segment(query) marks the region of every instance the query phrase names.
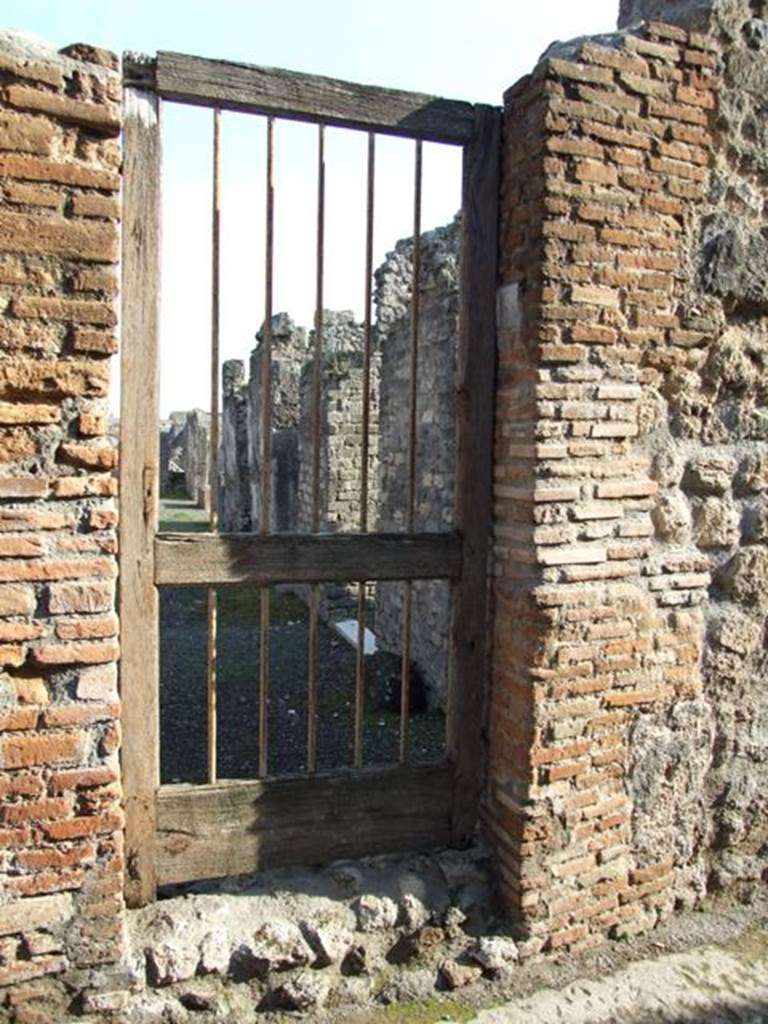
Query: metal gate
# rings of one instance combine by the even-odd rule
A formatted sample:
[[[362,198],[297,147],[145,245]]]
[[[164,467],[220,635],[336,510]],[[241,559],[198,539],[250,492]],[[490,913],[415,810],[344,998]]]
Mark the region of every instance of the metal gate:
[[[154,899],[157,885],[254,871],[267,867],[462,843],[475,827],[484,764],[482,726],[486,674],[487,568],[490,521],[499,141],[498,109],[276,70],[162,52],[153,59],[126,60],[124,67],[124,177],[122,342],[120,611],[122,626],[123,772],[126,818],[126,897],[133,906]],[[326,124],[368,132],[370,161],[376,133],[413,138],[416,149],[414,248],[414,306],[418,300],[421,141],[449,143],[463,148],[460,317],[457,384],[455,529],[441,534],[413,531],[414,383],[418,353],[418,313],[412,311],[410,493],[402,533],[372,533],[363,514],[360,532],[339,534],[315,532],[303,534],[270,534],[266,516],[258,534],[224,534],[216,530],[218,380],[217,205],[213,203],[212,528],[207,534],[158,533],[160,138],[160,111],[164,100],[209,107],[214,111],[214,168],[217,164],[219,115],[222,110],[266,115],[270,139],[273,119],[304,120],[318,125],[318,266],[322,260],[323,131]],[[219,781],[216,770],[215,590],[209,589],[209,767],[207,784],[159,785],[159,661],[158,586],[174,585],[215,587],[247,583],[263,588],[277,582],[310,586],[309,748],[306,774],[272,779],[266,773],[266,727],[263,709],[258,779]],[[363,674],[357,666],[354,763],[346,770],[321,774],[313,757],[312,677],[317,673],[317,583],[336,580],[363,581],[449,579],[452,589],[450,680],[447,713],[447,758],[437,765],[409,764],[407,716],[409,673],[404,667],[399,765],[363,769],[361,753]],[[267,705],[268,674],[262,663],[260,675],[262,709]],[[370,299],[367,295],[366,356],[370,358]],[[268,602],[261,601],[261,630],[269,629]],[[271,322],[269,280],[264,322]],[[410,582],[406,582],[406,609],[410,615]],[[264,500],[268,503],[269,479],[263,479]],[[262,444],[269,446],[269,429],[262,430]],[[266,220],[269,246],[269,194]]]

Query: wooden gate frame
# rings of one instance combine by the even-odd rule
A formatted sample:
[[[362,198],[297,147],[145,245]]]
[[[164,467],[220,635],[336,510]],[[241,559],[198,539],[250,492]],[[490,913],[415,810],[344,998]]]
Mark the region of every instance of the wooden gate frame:
[[[254,871],[262,868],[465,842],[475,827],[484,769],[483,719],[487,672],[487,574],[491,503],[500,115],[499,108],[160,51],[153,60],[126,57],[124,64],[124,192],[122,278],[122,363],[120,505],[122,765],[126,820],[126,900],[135,907],[154,899],[158,884]],[[463,149],[461,318],[457,386],[457,467],[455,532],[442,534],[158,535],[160,196],[160,119],[161,99],[460,145]],[[370,769],[289,778],[161,786],[159,782],[159,661],[158,584],[209,583],[448,578],[454,587],[446,761],[439,765]]]

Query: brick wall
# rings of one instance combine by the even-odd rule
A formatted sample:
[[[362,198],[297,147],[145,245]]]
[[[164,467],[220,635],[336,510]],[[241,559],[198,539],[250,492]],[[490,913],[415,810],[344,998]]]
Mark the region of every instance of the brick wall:
[[[640,843],[633,815],[632,740],[638,720],[653,708],[693,706],[701,689],[702,603],[710,580],[707,561],[698,552],[654,539],[658,485],[645,440],[665,411],[658,389],[673,361],[684,364],[701,329],[701,312],[679,301],[689,280],[688,233],[706,193],[711,143],[709,127],[718,58],[710,38],[653,22],[637,32],[560,47],[506,95],[499,343],[500,373],[496,431],[495,626],[488,820],[497,844],[500,887],[504,901],[523,926],[526,953],[559,948],[578,949],[649,927],[676,904],[699,894],[680,849]]]
[[[79,45],[59,54],[5,34],[0,47],[0,552],[0,990],[18,1020],[29,1019],[37,999],[56,996],[56,978],[79,970],[80,987],[89,985],[89,971],[117,961],[121,951],[122,845],[118,758],[119,730],[116,666],[118,647],[114,595],[116,571],[116,449],[107,435],[106,397],[109,384],[109,355],[115,351],[119,202],[120,81],[112,55]]]

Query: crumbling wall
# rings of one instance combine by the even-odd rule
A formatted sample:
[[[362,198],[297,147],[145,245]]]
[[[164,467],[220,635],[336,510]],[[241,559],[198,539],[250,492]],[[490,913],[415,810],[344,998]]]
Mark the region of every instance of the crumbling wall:
[[[319,422],[320,443],[319,518],[321,532],[357,531],[360,526],[360,487],[362,464],[363,372],[364,326],[356,322],[352,312],[325,310],[322,337],[322,358]],[[308,532],[312,530],[313,514],[313,363],[308,361],[302,369],[300,396],[299,456],[299,530]],[[378,489],[375,470],[378,454],[378,359],[372,361],[370,396],[371,426],[369,437],[369,474],[368,505],[369,522],[375,521]],[[310,333],[310,352],[314,348],[315,330]]]
[[[768,91],[768,17],[765,5],[740,2],[711,4],[709,12],[681,7],[672,15],[686,25],[694,17],[722,43],[717,93],[694,92],[714,129],[711,161],[692,136],[677,157],[687,158],[692,179],[707,184],[695,213],[684,225],[684,260],[678,309],[687,330],[668,334],[646,355],[649,421],[645,444],[653,459],[651,473],[661,491],[653,515],[657,545],[687,550],[696,571],[711,575],[708,599],[704,604],[703,692],[696,705],[660,711],[635,727],[632,776],[635,828],[647,849],[685,849],[700,887],[734,885],[746,896],[765,876],[768,809],[765,752],[768,741],[768,722],[765,696],[768,563],[765,492],[768,488],[768,245],[765,230],[768,137],[764,102]],[[647,3],[624,4],[622,17],[629,21],[645,15]],[[696,789],[689,793],[686,761],[696,767]],[[681,809],[676,815],[663,808],[670,803]]]
[[[115,349],[120,170],[120,80],[114,55],[80,44],[58,53],[26,38],[0,34],[0,555],[0,910],[0,1001],[16,1019],[63,1019],[34,1016],[41,1001],[72,1000],[84,988],[86,1007],[108,1006],[110,995],[93,995],[93,987],[109,987],[109,967],[121,959],[122,947],[123,820],[118,759],[120,732],[117,686],[118,626],[115,609],[117,451],[108,435],[109,356]]]
[[[298,426],[300,415],[299,393],[302,367],[307,359],[307,331],[295,323],[287,313],[278,313],[272,318],[270,394],[271,410],[271,478],[270,529],[275,532],[293,532],[298,528]],[[248,393],[248,430],[252,520],[254,530],[260,526],[262,513],[261,484],[262,419],[261,384],[264,332],[263,325],[257,336],[257,345],[251,354]]]
[[[162,424],[160,429],[159,470],[161,495],[168,496],[179,483],[187,495],[200,509],[207,509],[209,504],[210,484],[210,452],[209,448],[210,422],[210,413],[199,409],[171,413],[169,420]]]
[[[524,951],[595,946],[606,937],[645,930],[677,906],[694,904],[711,884],[755,885],[765,870],[765,809],[759,752],[765,745],[763,576],[766,560],[761,521],[766,460],[764,248],[759,225],[765,202],[759,108],[766,70],[763,29],[748,4],[725,4],[711,31],[650,22],[623,34],[558,46],[506,96],[496,446],[494,677],[490,710],[489,826],[496,838],[500,887],[525,936]]]
[[[250,466],[249,460],[248,410],[248,386],[245,376],[245,366],[242,360],[229,360],[222,366],[222,420],[219,457],[219,469],[222,482],[219,506],[221,530],[227,532],[249,532],[252,527]]]
[[[459,224],[455,222],[422,235],[419,298],[416,410],[416,467],[414,497],[414,529],[418,531],[448,531],[453,527],[455,471],[455,383],[459,320]],[[380,384],[379,459],[378,467],[380,499],[378,529],[388,532],[405,530],[409,490],[409,465],[410,425],[409,412],[413,240],[401,240],[376,272],[377,343],[383,355]],[[432,703],[444,706],[447,693],[450,615],[450,585],[444,581],[418,581],[412,585],[411,660],[423,674]],[[398,653],[402,647],[404,585],[386,582],[376,586],[376,636],[384,649]]]

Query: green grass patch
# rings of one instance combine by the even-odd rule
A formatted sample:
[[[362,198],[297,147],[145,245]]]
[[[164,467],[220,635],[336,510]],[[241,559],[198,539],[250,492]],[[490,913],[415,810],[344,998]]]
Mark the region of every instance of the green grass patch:
[[[472,1020],[477,1015],[477,1010],[469,1006],[462,1005],[454,1000],[440,999],[435,998],[424,1002],[412,1003],[402,1002],[393,1004],[388,1007],[371,1011],[370,1015],[355,1018],[355,1024],[437,1024],[441,1021],[450,1021],[459,1024]]]

